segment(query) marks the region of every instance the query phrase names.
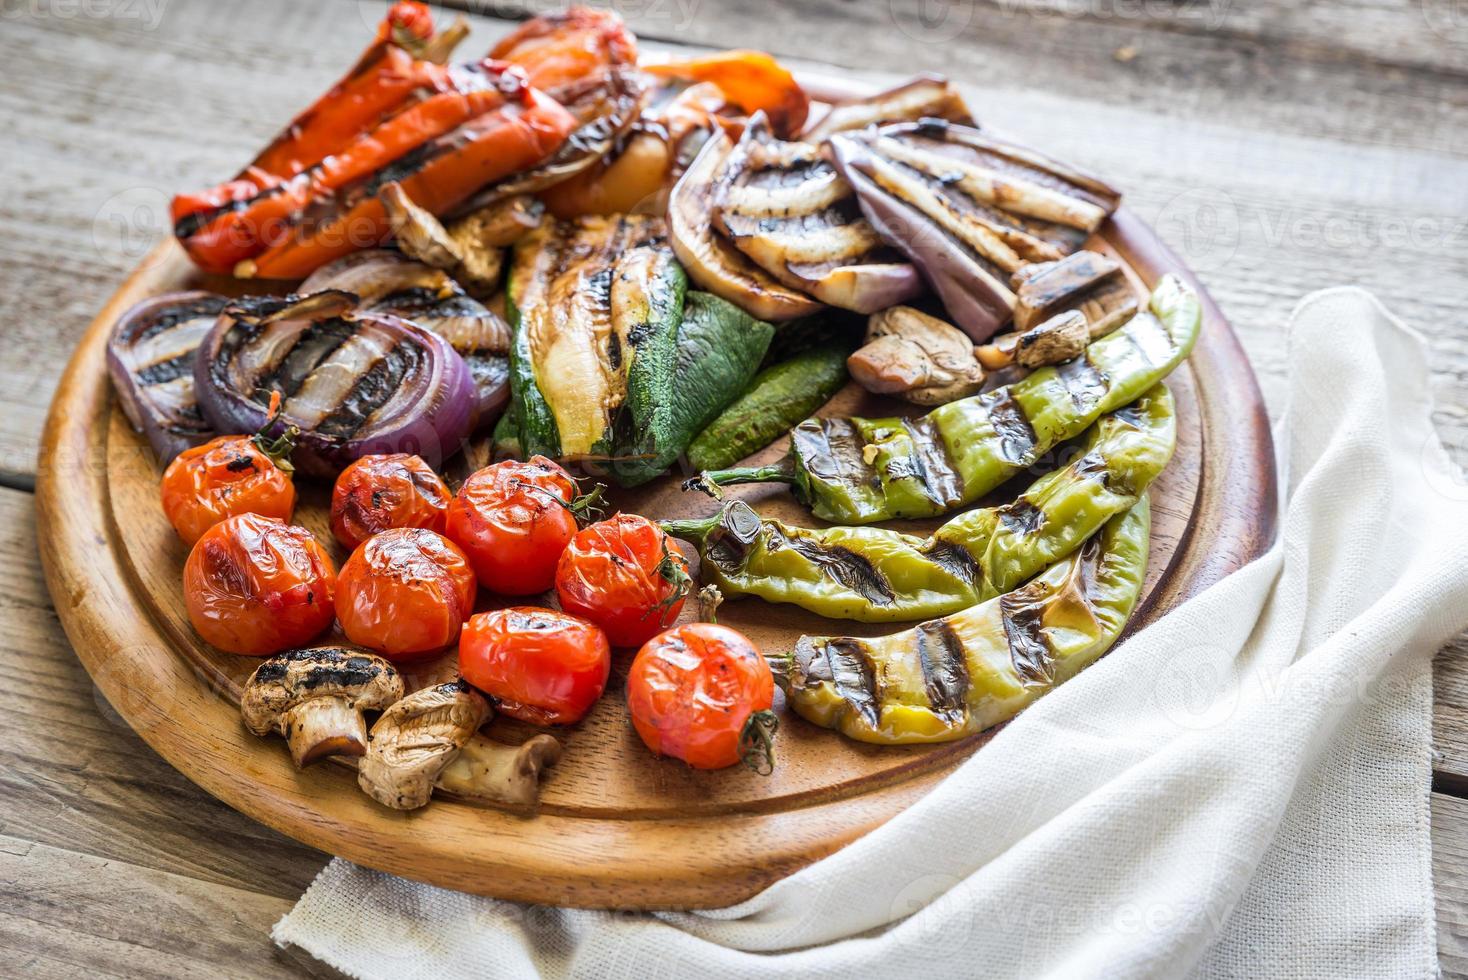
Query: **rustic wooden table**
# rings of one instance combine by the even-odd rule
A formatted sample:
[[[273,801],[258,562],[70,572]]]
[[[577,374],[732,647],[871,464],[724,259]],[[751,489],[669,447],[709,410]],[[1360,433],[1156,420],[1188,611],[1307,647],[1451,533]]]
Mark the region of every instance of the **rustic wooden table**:
[[[81,329],[165,227],[168,194],[225,175],[346,66],[385,7],[381,0],[210,2],[206,0],[8,0],[0,5],[0,221],[0,300],[6,345],[0,368],[0,599],[8,627],[0,635],[0,976],[228,974],[237,977],[299,974],[304,967],[275,951],[266,934],[327,860],[208,798],[153,754],[94,691],[60,629],[38,572],[30,494],[39,467],[36,445],[53,386]],[[654,0],[620,5],[641,36],[665,42],[760,47],[791,59],[816,58],[864,72],[942,71],[968,84],[980,118],[1106,173],[1202,276],[1243,337],[1273,411],[1282,407],[1284,321],[1297,298],[1322,285],[1360,283],[1429,338],[1439,430],[1460,464],[1468,457],[1468,10],[1455,0],[1262,0],[1244,7],[1220,0],[899,0],[857,5],[826,0]],[[1468,977],[1468,634],[1437,658],[1432,841],[1444,973]],[[552,4],[484,0],[476,10],[514,19]],[[475,17],[474,50],[504,28],[504,22]]]

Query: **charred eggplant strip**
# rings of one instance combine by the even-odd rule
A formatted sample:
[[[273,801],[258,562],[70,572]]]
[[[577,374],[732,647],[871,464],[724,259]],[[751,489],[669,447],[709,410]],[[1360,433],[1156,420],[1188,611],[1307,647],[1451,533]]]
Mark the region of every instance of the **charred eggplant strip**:
[[[944,77],[924,73],[895,88],[870,96],[837,103],[800,137],[807,142],[818,143],[836,133],[864,129],[871,125],[929,118],[943,119],[968,126],[976,125],[961,96]]]
[[[729,597],[756,596],[770,602],[793,604],[822,616],[866,622],[896,622],[951,614],[1013,589],[1073,551],[1111,518],[1132,508],[1170,460],[1175,444],[1173,401],[1165,386],[1157,385],[1129,407],[1099,418],[1069,464],[1041,477],[1011,504],[963,512],[926,539],[882,528],[839,527],[810,530],[760,518],[745,502],[733,501],[708,519],[663,522],[665,532],[698,543],[703,559],[701,577]]]
[[[137,304],[119,318],[108,341],[107,367],[121,406],[134,428],[145,435],[162,464],[171,461],[180,451],[207,441],[216,433],[198,407],[194,377],[195,353],[229,299],[205,292],[197,291],[166,294]]]
[[[1101,336],[1130,319],[1139,307],[1137,296],[1129,284],[1119,263],[1104,255],[1082,250],[1056,262],[1027,266],[1015,274],[1012,284],[1017,296],[1013,322],[1017,331],[1027,330],[1063,312],[1074,310],[1085,315],[1092,338]]]
[[[705,486],[758,482],[786,482],[817,517],[839,524],[865,524],[898,517],[932,517],[971,503],[1066,440],[1076,437],[1100,416],[1127,405],[1169,374],[1190,352],[1201,325],[1201,308],[1196,294],[1174,275],[1162,277],[1150,298],[1150,311],[1139,314],[1122,328],[1091,344],[1083,357],[1066,365],[1043,368],[1008,386],[940,406],[923,418],[921,427],[898,419],[829,418],[805,420],[793,431],[791,453],[781,465],[713,471],[699,478]],[[941,469],[957,475],[956,486],[941,478]]]
[[[355,294],[327,290],[308,296],[238,301],[226,307],[201,345],[194,368],[201,409],[217,430],[233,432],[259,431],[267,426],[267,407],[274,391],[284,396],[274,432],[293,425],[301,430],[296,451],[297,466],[312,475],[331,476],[352,460],[371,453],[413,452],[435,465],[457,450],[468,431],[476,405],[476,392],[468,366],[444,339],[396,316],[358,311]]]
[[[860,741],[879,744],[906,744],[950,741],[1000,724],[1104,654],[1119,636],[1139,596],[1147,567],[1150,514],[1145,496],[1130,509],[1112,518],[1074,553],[1026,585],[958,613],[897,634],[875,638],[803,636],[790,654],[771,660],[775,676],[793,709],[805,719]]]
[[[804,293],[784,285],[742,253],[713,227],[708,217],[712,210],[714,180],[734,146],[722,129],[712,133],[671,192],[668,210],[669,235],[674,252],[694,283],[763,321],[782,322],[817,313],[822,305]]]
[[[994,140],[972,128],[934,119],[861,132],[835,134],[824,143],[839,172],[852,185],[865,216],[888,243],[906,255],[933,285],[953,317],[976,341],[984,340],[1008,320],[1017,299],[1007,280],[1028,263],[1054,261],[1076,251],[1118,205],[1120,195],[1097,179],[1018,146]]]
[[[714,224],[745,254],[782,283],[838,307],[868,314],[912,298],[923,287],[918,272],[908,263],[899,261],[861,214],[850,188],[813,144],[775,141],[762,115],[753,118],[714,182]]]

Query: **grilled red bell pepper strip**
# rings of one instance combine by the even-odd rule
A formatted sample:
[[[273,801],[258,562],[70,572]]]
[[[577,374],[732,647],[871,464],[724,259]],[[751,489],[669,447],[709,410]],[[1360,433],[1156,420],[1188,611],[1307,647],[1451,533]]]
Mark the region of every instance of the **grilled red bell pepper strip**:
[[[598,11],[574,5],[564,12],[532,18],[495,44],[489,52],[489,58],[511,62],[524,69],[531,85],[558,98],[560,89],[612,68],[635,65],[637,58],[636,39],[618,15],[609,11]]]
[[[298,217],[313,202],[328,201],[333,193],[365,179],[416,148],[519,96],[525,82],[519,71],[487,61],[477,65],[451,68],[452,89],[431,95],[403,109],[370,132],[358,136],[317,165],[219,214],[194,232],[184,244],[200,264],[226,271],[284,240]]]
[[[538,164],[556,150],[576,126],[576,120],[562,106],[536,89],[522,85],[503,105],[411,150],[357,183],[332,194],[327,201],[313,201],[307,210],[323,205],[326,215],[296,222],[285,236],[263,253],[236,266],[236,276],[299,279],[321,265],[355,251],[385,242],[391,236],[391,226],[377,192],[389,183],[398,182],[411,200],[437,216],[446,213],[484,185]]]
[[[695,58],[643,64],[642,70],[659,77],[677,79],[691,83],[710,82],[717,86],[726,98],[746,115],[764,111],[776,136],[782,139],[792,139],[803,128],[810,106],[809,97],[787,69],[767,53],[748,50],[729,50]]]
[[[335,86],[291,122],[236,178],[206,190],[175,196],[170,210],[175,234],[198,265],[210,272],[227,273],[235,263],[258,251],[259,235],[239,235],[230,218],[236,213],[254,206],[263,197],[277,194],[282,185],[318,165],[414,102],[437,93],[463,92],[464,73],[440,64],[468,29],[461,22],[436,36],[426,6],[406,0],[390,9],[375,38],[353,68]]]

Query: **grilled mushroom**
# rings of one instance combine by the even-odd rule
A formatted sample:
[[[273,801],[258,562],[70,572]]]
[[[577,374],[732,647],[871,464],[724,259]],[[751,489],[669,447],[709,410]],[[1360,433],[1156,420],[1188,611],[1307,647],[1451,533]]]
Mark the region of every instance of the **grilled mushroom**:
[[[899,395],[917,404],[932,405],[942,404],[977,392],[983,384],[984,372],[975,358],[973,345],[964,333],[946,322],[910,307],[897,306],[872,316],[869,321],[866,344],[848,358],[847,365],[852,375],[864,388],[875,393]]]
[[[1091,340],[1086,317],[1077,310],[1067,310],[1031,329],[998,336],[989,344],[978,347],[975,352],[980,363],[989,370],[996,370],[1013,365],[1028,369],[1061,363],[1082,354]]]
[[[1077,310],[1085,315],[1092,340],[1103,335],[1130,319],[1139,309],[1138,297],[1129,284],[1119,263],[1109,257],[1084,249],[1055,262],[1038,263],[1022,268],[1012,276],[1012,285],[1016,292],[1014,324],[1018,331],[1027,330],[1065,310]]]
[[[545,209],[539,201],[523,194],[499,199],[444,226],[435,216],[412,201],[397,183],[385,185],[379,195],[399,246],[410,256],[427,265],[450,273],[478,297],[496,290],[502,272],[505,248],[539,225]]]
[[[287,651],[263,661],[246,682],[241,704],[242,718],[251,732],[262,737],[274,731],[286,737],[296,767],[301,768],[329,755],[363,756],[368,744],[363,711],[384,709],[402,697],[404,688],[401,676],[391,664],[377,656],[337,646],[325,646]]]
[[[463,798],[530,807],[537,802],[540,771],[560,760],[561,744],[550,735],[537,735],[518,747],[499,744],[476,733],[493,713],[485,698],[461,680],[419,690],[389,707],[372,728],[369,751],[359,766],[358,784],[371,798],[393,809],[410,810],[426,805],[436,787]]]

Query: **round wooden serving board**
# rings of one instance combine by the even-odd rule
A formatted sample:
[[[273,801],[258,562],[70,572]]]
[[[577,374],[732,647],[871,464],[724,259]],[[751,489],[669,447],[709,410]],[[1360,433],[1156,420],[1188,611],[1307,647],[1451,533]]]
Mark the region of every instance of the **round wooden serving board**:
[[[119,313],[147,296],[193,286],[239,292],[239,285],[203,280],[170,241],[149,256],[88,328],[57,391],[44,435],[37,492],[41,555],[53,601],[77,654],[114,707],[148,743],[193,781],[240,811],[300,841],[368,866],[458,890],[535,903],[612,908],[718,907],[734,903],[869,831],[921,796],[992,733],[941,746],[882,748],[855,743],[782,710],[776,773],[764,779],[739,768],[703,773],[648,753],[628,724],[621,685],[633,651],[618,651],[607,693],[583,723],[558,732],[565,758],[545,777],[539,814],[529,815],[441,800],[407,815],[380,807],[358,790],[351,767],[332,764],[294,771],[281,739],[256,739],[241,726],[237,706],[241,683],[259,661],[219,652],[197,640],[184,613],[179,577],[187,552],[165,520],[158,501],[156,460],[113,402],[103,360],[108,332]],[[1179,410],[1177,455],[1152,490],[1153,532],[1147,588],[1130,628],[1137,628],[1261,554],[1273,539],[1276,493],[1272,444],[1257,384],[1231,328],[1204,293],[1205,328],[1190,361],[1169,379]],[[800,633],[880,633],[902,628],[834,622],[788,607],[748,600],[726,604],[719,619],[748,634],[765,651],[788,649]],[[1166,271],[1186,272],[1146,226],[1122,209],[1090,245],[1118,256],[1144,290]],[[715,506],[701,495],[681,493],[677,471],[649,486],[613,496],[615,505],[657,518],[706,514]],[[325,521],[329,485],[303,485],[297,520],[337,550]],[[765,514],[808,524],[811,516],[776,487],[736,490]],[[912,409],[874,398],[852,384],[823,413],[883,415]],[[406,674],[412,687],[454,675],[453,652]],[[532,729],[497,717],[486,730],[491,737],[519,743]],[[754,458],[773,460],[784,452],[784,440]]]

